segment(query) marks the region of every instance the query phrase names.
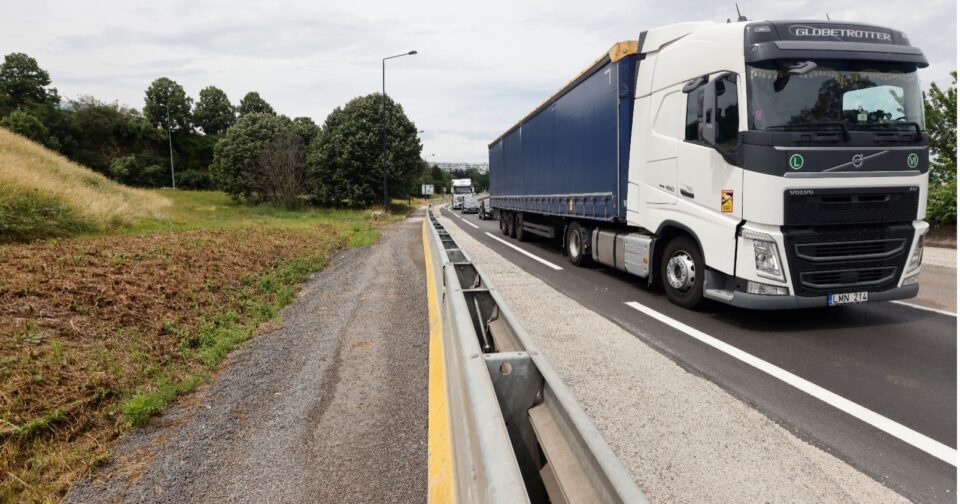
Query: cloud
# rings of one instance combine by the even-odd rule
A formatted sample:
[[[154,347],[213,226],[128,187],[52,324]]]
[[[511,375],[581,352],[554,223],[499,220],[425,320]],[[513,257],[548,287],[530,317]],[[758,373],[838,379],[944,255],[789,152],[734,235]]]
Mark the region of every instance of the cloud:
[[[484,161],[487,143],[535,107],[618,40],[635,39],[641,30],[678,22],[736,18],[733,4],[696,0],[673,0],[669,2],[542,0],[469,2],[360,0],[337,2],[190,0],[107,2],[35,0],[6,5],[0,23],[5,52],[22,51],[36,57],[64,96],[87,95],[140,107],[145,89],[156,77],[167,76],[180,82],[194,98],[205,85],[218,85],[236,103],[247,91],[256,90],[280,112],[292,116],[310,115],[320,124],[334,108],[359,95],[381,90],[381,57],[417,49],[420,54],[387,62],[387,92],[401,103],[423,133],[424,153],[436,153],[435,161]],[[862,1],[812,0],[740,0],[741,11],[751,19],[823,19],[829,11],[831,18],[865,22],[904,30],[929,59],[932,66],[920,72],[924,82],[950,83],[949,72],[956,67],[956,3],[948,0],[928,1],[904,14],[903,2],[873,0],[868,10]]]

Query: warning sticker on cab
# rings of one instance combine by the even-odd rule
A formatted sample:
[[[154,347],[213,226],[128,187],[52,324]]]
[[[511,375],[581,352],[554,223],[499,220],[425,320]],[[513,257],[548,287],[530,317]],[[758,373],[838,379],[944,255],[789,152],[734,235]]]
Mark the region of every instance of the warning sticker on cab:
[[[723,189],[721,193],[721,211],[725,213],[732,213],[734,209],[734,190]]]

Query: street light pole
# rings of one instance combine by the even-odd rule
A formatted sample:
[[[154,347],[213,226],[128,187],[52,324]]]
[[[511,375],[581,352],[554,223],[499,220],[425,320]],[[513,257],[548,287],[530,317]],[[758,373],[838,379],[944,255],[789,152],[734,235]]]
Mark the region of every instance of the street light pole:
[[[388,57],[382,59],[382,86],[381,105],[382,135],[383,159],[383,201],[384,213],[389,211],[388,179],[387,172],[388,167],[387,158],[388,151],[387,138],[387,125],[385,105],[386,105],[385,78],[385,64],[386,60],[410,55],[416,55],[418,51],[414,50],[406,53],[396,55]]]
[[[176,189],[175,173],[172,146],[172,142],[171,127],[170,118],[169,105],[165,104],[164,105],[166,112],[168,139],[169,153],[171,173],[172,188]]]

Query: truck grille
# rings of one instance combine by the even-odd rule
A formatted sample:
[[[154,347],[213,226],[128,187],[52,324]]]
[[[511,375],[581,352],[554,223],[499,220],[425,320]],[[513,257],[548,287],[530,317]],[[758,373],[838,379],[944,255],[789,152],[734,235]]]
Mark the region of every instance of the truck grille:
[[[894,222],[910,222],[916,219],[919,200],[919,187],[902,187],[882,188],[809,189],[789,189],[784,192],[784,225],[789,226],[806,226],[868,224],[876,224]]]
[[[818,290],[831,289],[847,289],[868,287],[893,280],[898,270],[894,267],[886,267],[882,268],[850,269],[816,272],[806,272],[800,274],[801,284],[805,287]]]
[[[785,250],[797,296],[820,296],[833,293],[857,291],[882,291],[894,288],[905,265],[915,231],[911,223],[857,226],[783,227]]]
[[[901,238],[887,239],[843,242],[796,244],[796,253],[798,257],[808,261],[818,262],[859,259],[881,259],[893,256],[901,252],[906,245],[907,241]]]

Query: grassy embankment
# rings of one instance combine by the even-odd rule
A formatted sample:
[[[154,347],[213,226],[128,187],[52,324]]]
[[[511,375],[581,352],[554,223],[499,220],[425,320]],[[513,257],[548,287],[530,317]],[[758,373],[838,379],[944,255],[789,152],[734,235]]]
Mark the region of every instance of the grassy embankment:
[[[127,430],[144,424],[178,397],[192,391],[218,370],[227,354],[277,317],[280,309],[295,299],[299,283],[324,266],[336,249],[373,244],[378,239],[380,222],[370,222],[370,211],[318,210],[291,211],[237,205],[221,192],[139,191],[122,186],[0,130],[0,227],[0,239],[80,235],[76,237],[0,245],[0,502],[58,502],[75,479],[108,461],[113,442]],[[385,221],[400,219],[401,211]]]

